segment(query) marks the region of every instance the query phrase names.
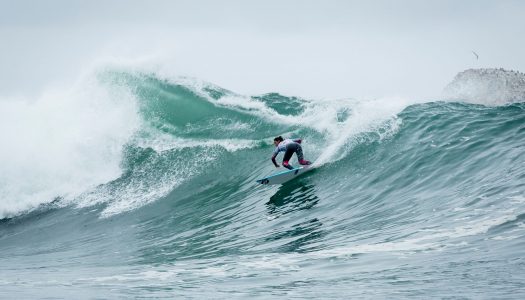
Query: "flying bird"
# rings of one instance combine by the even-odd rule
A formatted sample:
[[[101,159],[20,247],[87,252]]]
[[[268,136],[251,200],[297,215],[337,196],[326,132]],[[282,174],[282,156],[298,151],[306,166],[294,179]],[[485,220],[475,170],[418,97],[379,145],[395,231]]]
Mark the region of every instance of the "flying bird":
[[[475,56],[477,60],[479,60],[479,56],[476,52],[472,51],[471,51]]]

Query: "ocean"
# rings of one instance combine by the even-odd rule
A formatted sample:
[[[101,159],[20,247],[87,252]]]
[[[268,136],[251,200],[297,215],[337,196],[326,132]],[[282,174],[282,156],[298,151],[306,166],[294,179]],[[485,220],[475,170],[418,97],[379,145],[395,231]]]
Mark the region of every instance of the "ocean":
[[[449,98],[412,100],[399,97],[372,99],[307,99],[270,92],[262,95],[242,95],[199,79],[182,77],[172,78],[151,72],[109,68],[97,71],[69,89],[49,92],[30,102],[14,101],[0,103],[0,131],[3,139],[0,154],[0,299],[77,299],[134,298],[209,299],[358,299],[363,298],[386,299],[521,299],[525,298],[525,99],[507,101],[494,95],[482,101]],[[315,162],[315,170],[279,186],[260,186],[254,181],[277,171],[270,160],[275,136],[302,138],[305,158]]]

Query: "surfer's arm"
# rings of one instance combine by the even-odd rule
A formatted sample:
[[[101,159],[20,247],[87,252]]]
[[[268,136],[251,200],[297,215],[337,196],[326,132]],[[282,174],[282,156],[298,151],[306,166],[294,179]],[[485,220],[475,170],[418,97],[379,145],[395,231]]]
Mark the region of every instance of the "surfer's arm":
[[[277,153],[274,153],[271,158],[272,161],[276,168],[277,166],[277,168],[281,166],[278,164],[277,165],[276,159]]]
[[[303,139],[293,139],[294,142],[301,144],[302,140]]]

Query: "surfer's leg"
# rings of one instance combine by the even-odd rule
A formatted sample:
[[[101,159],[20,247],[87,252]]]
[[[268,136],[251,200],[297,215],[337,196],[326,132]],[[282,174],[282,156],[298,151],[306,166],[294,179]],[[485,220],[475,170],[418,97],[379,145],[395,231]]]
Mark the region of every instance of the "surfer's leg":
[[[289,161],[295,151],[295,147],[290,147],[290,145],[288,145],[287,150],[286,150],[284,155],[282,164],[285,168],[289,169],[293,169],[293,168],[289,163]]]
[[[296,152],[299,163],[299,164],[303,165],[307,165],[311,164],[311,162],[306,160],[304,160],[302,149],[303,148],[299,145],[297,145],[297,147]]]
[[[299,145],[297,145],[296,150],[297,158],[299,162],[305,159],[303,157],[302,147]]]

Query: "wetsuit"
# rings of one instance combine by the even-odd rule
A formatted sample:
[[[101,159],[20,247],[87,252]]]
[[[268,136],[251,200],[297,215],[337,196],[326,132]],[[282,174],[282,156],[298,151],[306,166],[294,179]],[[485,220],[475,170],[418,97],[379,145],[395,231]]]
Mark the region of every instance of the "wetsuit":
[[[276,156],[281,152],[285,152],[283,159],[283,166],[289,169],[293,169],[293,167],[288,163],[293,154],[296,153],[298,160],[301,165],[307,165],[311,162],[304,160],[301,144],[302,140],[300,139],[285,139],[278,144],[273,152],[272,161],[277,168],[279,166],[276,162]]]

